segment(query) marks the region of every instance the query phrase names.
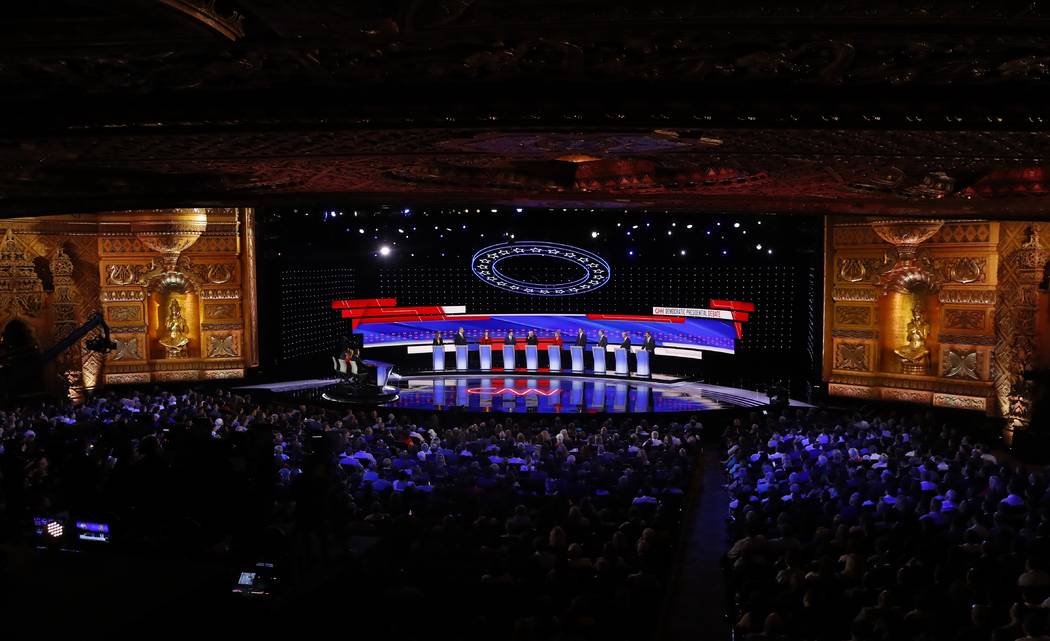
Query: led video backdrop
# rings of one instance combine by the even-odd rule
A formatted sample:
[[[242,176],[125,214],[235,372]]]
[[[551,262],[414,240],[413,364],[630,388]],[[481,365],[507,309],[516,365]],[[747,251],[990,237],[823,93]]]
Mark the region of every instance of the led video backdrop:
[[[331,301],[346,298],[391,297],[404,306],[465,306],[469,313],[502,314],[651,314],[655,306],[705,308],[712,299],[746,301],[756,305],[731,358],[754,367],[815,368],[820,352],[819,332],[822,224],[820,218],[791,215],[719,216],[662,212],[507,209],[431,210],[407,207],[380,211],[346,209],[281,209],[262,215],[263,237],[270,239],[267,261],[281,279],[279,346],[274,349],[278,362],[330,352],[338,335],[351,333],[350,321],[331,311]],[[487,255],[495,245],[509,257]]]

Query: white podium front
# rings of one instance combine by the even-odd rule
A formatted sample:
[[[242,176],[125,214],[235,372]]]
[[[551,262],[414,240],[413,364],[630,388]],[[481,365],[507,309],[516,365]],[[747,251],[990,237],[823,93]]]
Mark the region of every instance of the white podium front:
[[[619,375],[628,375],[628,357],[627,350],[623,348],[617,348],[614,353],[615,355],[615,373]]]
[[[572,372],[578,373],[584,371],[584,362],[583,347],[579,346],[572,346],[570,349]]]
[[[526,361],[526,369],[529,371],[536,371],[538,368],[538,347],[535,345],[526,345],[525,349]]]
[[[440,345],[433,345],[433,371],[443,371],[445,368],[445,353],[444,346]]]
[[[503,364],[504,370],[515,370],[515,346],[511,345],[504,345],[502,350],[503,358]]]
[[[606,374],[606,349],[596,345],[592,350],[594,361],[594,373],[599,374]]]
[[[639,376],[651,376],[650,365],[650,353],[645,350],[641,350],[636,353],[636,374]]]
[[[479,345],[479,352],[480,368],[487,371],[492,369],[492,349],[491,345]]]
[[[468,357],[469,353],[467,345],[456,345],[456,370],[464,371],[468,369]]]
[[[561,369],[561,347],[557,345],[548,345],[549,369],[552,372],[559,372]]]

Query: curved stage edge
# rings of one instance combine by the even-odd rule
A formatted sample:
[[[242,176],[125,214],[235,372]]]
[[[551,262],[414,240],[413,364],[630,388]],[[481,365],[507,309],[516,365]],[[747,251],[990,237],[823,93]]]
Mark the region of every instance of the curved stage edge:
[[[301,400],[325,401],[335,405],[373,406],[400,410],[433,411],[445,410],[483,413],[597,414],[633,414],[698,412],[731,409],[763,408],[769,405],[769,396],[761,392],[670,378],[666,380],[609,375],[603,376],[516,371],[512,373],[496,372],[477,373],[473,372],[419,373],[402,376],[398,387],[385,387],[384,394],[396,395],[396,399],[362,399],[340,400],[340,382],[331,378],[309,379],[243,386],[234,389],[284,395]],[[791,399],[789,407],[808,408],[812,405]]]

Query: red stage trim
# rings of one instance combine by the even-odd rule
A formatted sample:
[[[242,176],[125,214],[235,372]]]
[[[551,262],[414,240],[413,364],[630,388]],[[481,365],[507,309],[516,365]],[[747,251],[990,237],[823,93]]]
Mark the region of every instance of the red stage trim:
[[[392,306],[397,305],[396,298],[373,298],[371,299],[356,299],[334,300],[331,304],[331,309],[345,309],[354,308],[377,307]]]
[[[738,339],[743,338],[742,322],[746,322],[750,317],[744,312],[755,312],[755,307],[753,303],[739,301],[710,299],[710,307],[716,309],[727,309],[733,311],[734,325]]]
[[[668,316],[640,315],[608,314],[587,314],[588,320],[619,320],[674,323],[684,323],[684,317]]]
[[[372,324],[394,322],[407,322],[422,321],[445,320],[445,316],[441,314],[434,315],[420,314],[406,315],[378,318],[374,318],[354,319],[360,324]],[[349,317],[344,315],[344,318]]]
[[[755,307],[753,303],[737,301],[712,299],[710,301],[710,307],[716,309],[724,309],[747,312],[755,312]]]

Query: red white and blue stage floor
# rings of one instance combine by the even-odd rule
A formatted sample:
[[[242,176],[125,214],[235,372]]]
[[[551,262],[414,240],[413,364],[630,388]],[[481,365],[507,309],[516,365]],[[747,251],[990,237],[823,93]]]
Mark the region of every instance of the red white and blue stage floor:
[[[657,380],[619,379],[606,377],[566,376],[521,373],[508,376],[497,373],[486,375],[446,373],[404,376],[397,389],[398,399],[381,406],[406,410],[456,410],[469,412],[542,413],[624,413],[693,412],[734,408],[753,408],[768,405],[769,397],[763,392],[685,381],[662,382]],[[246,386],[237,389],[248,391],[256,390],[339,403],[343,397],[340,386],[332,378],[301,380]],[[793,400],[789,404],[794,407],[811,407],[805,403]]]

